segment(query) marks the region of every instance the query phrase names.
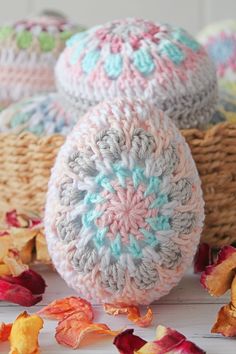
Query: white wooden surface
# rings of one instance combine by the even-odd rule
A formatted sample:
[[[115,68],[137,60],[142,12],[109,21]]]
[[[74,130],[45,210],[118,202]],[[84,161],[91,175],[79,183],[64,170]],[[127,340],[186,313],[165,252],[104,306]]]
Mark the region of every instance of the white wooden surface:
[[[15,19],[46,8],[60,10],[69,16],[74,20],[88,26],[93,25],[116,18],[121,18],[129,16],[136,16],[143,17],[154,20],[158,20],[162,22],[169,22],[184,27],[195,35],[202,27],[208,23],[222,19],[235,18],[236,14],[236,0],[128,0],[42,0],[0,0],[0,23],[7,20]]]
[[[186,276],[176,288],[172,290],[170,294],[152,306],[154,313],[154,321],[152,327],[145,329],[135,327],[121,316],[115,318],[104,314],[103,309],[99,306],[95,306],[95,320],[99,322],[103,322],[109,325],[112,329],[127,328],[135,328],[135,333],[148,340],[154,339],[155,327],[159,324],[163,324],[177,329],[201,347],[206,350],[207,354],[236,354],[236,340],[225,338],[219,335],[211,335],[210,330],[217,312],[223,303],[228,302],[228,295],[219,299],[213,299],[202,289],[199,283],[199,276],[189,274]],[[74,294],[59,277],[56,273],[45,271],[42,273],[48,284],[46,293],[42,302],[37,306],[27,309],[28,312],[32,313],[55,299]],[[54,332],[56,321],[45,320],[45,324],[39,338],[42,354],[62,354],[73,353],[72,350],[58,345],[54,338]],[[85,341],[77,352],[83,354],[113,354],[118,353],[116,349],[112,344],[112,339],[109,337],[103,337],[97,342],[86,344]],[[0,321],[11,322],[24,308],[11,304],[0,302]],[[9,350],[8,344],[0,344],[0,354],[7,354]]]

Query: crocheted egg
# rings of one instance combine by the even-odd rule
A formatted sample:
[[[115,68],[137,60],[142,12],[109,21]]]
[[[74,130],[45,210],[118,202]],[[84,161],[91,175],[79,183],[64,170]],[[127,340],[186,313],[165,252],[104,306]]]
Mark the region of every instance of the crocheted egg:
[[[202,193],[199,177],[188,146],[173,122],[162,112],[145,102],[116,99],[109,102],[104,102],[92,109],[80,119],[62,147],[56,161],[49,184],[45,214],[46,235],[50,254],[57,270],[69,285],[81,295],[95,302],[124,302],[128,304],[148,304],[169,292],[171,288],[177,284],[190,264],[197,246],[202,228],[204,214]]]
[[[4,25],[0,27],[0,108],[4,108],[12,102],[35,94],[53,91],[55,89],[54,74],[54,67],[57,59],[65,44],[65,40],[80,29],[62,18],[53,16],[42,16],[40,17],[30,18],[17,21],[13,23]]]
[[[212,24],[208,26],[200,33],[198,37],[200,42],[204,45],[207,51],[215,64],[217,71],[218,80],[220,86],[229,90],[233,90],[234,94],[236,93],[236,21],[232,20],[228,20]]]
[[[37,135],[50,135],[56,133],[66,135],[71,129],[74,123],[74,122],[70,114],[65,110],[60,101],[60,96],[56,93],[52,93],[48,94],[43,94],[28,98],[12,104],[0,113],[0,132],[5,132],[17,134],[26,131],[28,131]]]
[[[219,93],[219,99],[217,107],[217,109],[214,113],[210,122],[211,125],[213,125],[227,121],[228,122],[232,123],[236,123],[236,96],[232,94],[232,91],[225,90],[221,90]]]
[[[81,113],[86,112],[90,106],[94,106],[101,101],[116,97],[143,98],[148,100],[166,112],[174,120],[178,127],[185,128],[199,126],[206,124],[212,116],[217,98],[217,87],[215,70],[205,51],[198,42],[182,29],[138,19],[132,19],[119,20],[92,28],[82,33],[74,35],[67,43],[67,47],[60,56],[56,66],[56,76],[58,88],[68,103]]]

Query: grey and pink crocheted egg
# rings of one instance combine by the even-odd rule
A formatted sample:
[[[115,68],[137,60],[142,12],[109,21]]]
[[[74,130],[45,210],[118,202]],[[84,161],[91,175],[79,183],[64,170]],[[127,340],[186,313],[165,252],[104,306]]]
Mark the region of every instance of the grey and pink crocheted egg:
[[[124,99],[115,99],[96,106],[80,119],[59,152],[50,180],[45,213],[46,236],[50,255],[57,270],[70,287],[74,288],[79,294],[95,302],[123,302],[129,304],[148,304],[166,294],[177,284],[190,265],[198,244],[203,224],[204,212],[200,179],[188,145],[172,121],[161,111],[144,101]]]
[[[68,103],[68,107],[74,107],[80,115],[86,112],[89,108],[104,100],[116,97],[142,98],[151,102],[168,114],[180,128],[200,127],[208,123],[215,109],[217,98],[217,85],[215,68],[202,46],[184,30],[170,25],[166,25],[143,20],[130,18],[111,22],[104,25],[96,26],[82,33],[74,35],[67,43],[67,47],[60,56],[56,68],[57,87]]]

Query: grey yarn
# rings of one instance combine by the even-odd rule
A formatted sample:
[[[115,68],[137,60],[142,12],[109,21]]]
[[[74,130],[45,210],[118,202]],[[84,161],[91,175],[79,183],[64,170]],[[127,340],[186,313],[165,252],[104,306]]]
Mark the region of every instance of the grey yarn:
[[[154,287],[158,280],[159,279],[157,270],[155,265],[152,261],[144,259],[140,264],[136,265],[135,273],[134,274],[133,278],[136,286],[140,289],[150,289]]]
[[[136,158],[141,160],[149,157],[152,152],[154,151],[156,146],[155,141],[153,135],[141,128],[135,128],[133,134],[132,133],[131,146],[131,152]]]
[[[125,273],[124,269],[121,266],[116,263],[115,263],[108,266],[107,267],[101,274],[101,279],[104,287],[110,290],[112,290],[112,292],[120,291],[124,288],[125,282]]]
[[[72,178],[68,177],[67,177],[64,182],[60,185],[59,192],[59,197],[61,205],[67,206],[71,206],[76,205],[79,201],[83,199],[86,193],[86,192],[78,190],[74,185],[73,180]]]
[[[67,243],[77,238],[79,232],[82,225],[81,218],[79,217],[71,221],[68,221],[64,218],[66,217],[62,215],[57,221],[56,226],[58,234],[61,239],[62,240]]]
[[[170,200],[180,200],[183,205],[185,205],[190,199],[192,195],[192,186],[189,180],[185,178],[181,179],[172,186],[170,194],[169,193]]]
[[[97,171],[95,166],[95,162],[91,160],[91,154],[87,153],[77,152],[79,151],[75,151],[69,156],[68,161],[68,165],[71,171],[77,175],[88,175],[93,176],[97,174]]]
[[[192,230],[195,224],[195,217],[194,213],[190,212],[185,212],[183,213],[178,213],[174,215],[170,222],[172,228],[177,232],[185,234],[189,234]]]
[[[111,128],[113,129],[104,130],[99,133],[96,137],[96,142],[98,146],[103,157],[108,159],[112,161],[114,161],[120,158],[121,153],[125,146],[125,137],[123,132],[124,131],[115,129]]]

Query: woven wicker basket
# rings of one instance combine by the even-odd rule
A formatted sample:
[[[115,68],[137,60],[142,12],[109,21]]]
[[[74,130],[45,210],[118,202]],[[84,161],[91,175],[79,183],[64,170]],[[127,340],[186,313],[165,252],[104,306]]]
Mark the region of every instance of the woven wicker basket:
[[[195,129],[183,130],[182,132],[190,146],[201,177],[206,207],[206,219],[202,239],[211,245],[219,247],[236,242],[236,125],[228,123],[221,123],[205,131]],[[59,148],[62,144],[64,140],[63,136],[57,135],[40,138],[29,133],[24,133],[18,136],[9,134],[0,134],[0,212],[3,213],[13,208],[20,210],[25,209],[43,213],[45,198],[50,171]]]

